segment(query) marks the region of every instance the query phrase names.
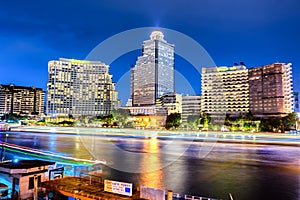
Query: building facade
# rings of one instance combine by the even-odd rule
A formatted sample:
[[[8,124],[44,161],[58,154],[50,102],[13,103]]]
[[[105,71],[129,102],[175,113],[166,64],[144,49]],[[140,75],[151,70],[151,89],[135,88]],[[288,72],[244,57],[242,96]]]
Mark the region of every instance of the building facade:
[[[7,187],[7,192],[8,190],[12,191],[6,194],[8,195],[1,194],[1,199],[38,199],[38,192],[40,185],[41,187],[41,182],[49,181],[49,177],[48,177],[50,169],[55,168],[55,162],[46,161],[40,160],[33,160],[6,160],[0,163],[0,173],[1,181],[3,181]]]
[[[250,110],[255,116],[260,117],[269,117],[284,116],[289,113],[293,112],[293,101],[292,72],[291,63],[275,63],[273,64],[267,65],[250,69],[249,70],[249,100]]]
[[[144,106],[155,105],[156,99],[160,97],[166,93],[174,93],[174,45],[167,43],[164,39],[164,34],[160,31],[153,31],[150,36],[150,40],[143,41],[142,56],[138,57],[138,59],[135,66],[131,68],[131,97],[133,106]]]
[[[233,116],[237,116],[241,114],[247,113],[249,110],[249,90],[248,75],[248,71],[245,66],[241,65],[240,66],[226,67],[202,68],[201,81],[202,96],[201,101],[201,111],[202,111],[213,116],[224,116],[227,114]]]
[[[201,96],[199,95],[194,95],[192,96],[182,96],[182,121],[183,123],[187,122],[188,117],[191,116],[200,116],[201,108]]]
[[[118,94],[115,88],[115,84],[112,80],[112,76],[109,72],[109,66],[99,61],[95,61],[79,60],[61,58],[58,60],[49,61],[48,65],[47,104],[47,114],[54,116],[57,115],[70,115],[103,116],[110,115],[112,110],[119,106]]]
[[[171,93],[167,93],[163,95],[156,100],[156,111],[157,115],[164,116],[170,115],[172,113],[182,113],[182,96],[181,94]]]
[[[39,116],[44,114],[44,100],[45,92],[43,89],[39,88],[32,87],[18,86],[11,84],[9,85],[0,85],[0,113],[1,115],[8,114],[16,114],[26,116],[34,115]]]

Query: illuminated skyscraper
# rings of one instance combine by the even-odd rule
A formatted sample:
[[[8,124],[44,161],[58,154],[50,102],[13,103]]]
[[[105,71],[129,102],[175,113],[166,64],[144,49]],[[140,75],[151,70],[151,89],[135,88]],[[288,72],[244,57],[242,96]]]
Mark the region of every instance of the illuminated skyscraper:
[[[115,83],[112,82],[112,76],[109,72],[109,66],[99,61],[93,61],[69,59],[60,58],[59,60],[53,60],[48,63],[48,81],[47,88],[48,92],[47,97],[47,114],[56,115],[62,114],[77,115],[87,115],[91,116],[94,115],[105,116],[111,114],[111,110],[118,107],[119,103],[118,98],[118,94],[115,89]]]
[[[162,32],[156,30],[151,33],[150,39],[143,42],[142,52],[142,56],[138,57],[138,59],[135,66],[131,68],[131,90],[132,106],[142,106],[155,105],[156,99],[160,97],[166,93],[174,93],[174,45],[168,43],[164,40],[164,36]]]

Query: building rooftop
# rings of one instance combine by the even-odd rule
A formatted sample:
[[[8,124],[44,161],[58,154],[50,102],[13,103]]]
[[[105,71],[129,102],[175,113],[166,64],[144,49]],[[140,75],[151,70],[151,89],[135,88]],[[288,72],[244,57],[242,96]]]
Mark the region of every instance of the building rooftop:
[[[6,89],[12,87],[13,87],[14,90],[23,90],[25,89],[30,90],[35,90],[33,89],[38,90],[44,91],[43,90],[42,88],[38,88],[26,86],[19,86],[12,84],[8,85],[2,84],[0,84],[0,88],[2,88]]]
[[[142,199],[138,197],[141,195],[135,189],[132,197],[124,196],[116,194],[105,192],[103,183],[98,180],[94,179],[91,182],[91,180],[87,178],[71,177],[66,177],[66,178],[51,180],[52,181],[43,182],[42,185],[43,188],[47,188],[50,191],[55,191],[66,196],[74,197],[76,198],[88,200],[97,199],[114,199],[123,200]]]
[[[28,169],[36,167],[52,165],[56,163],[54,162],[52,162],[40,160],[19,160],[21,161],[16,161],[4,162],[0,163],[0,170],[1,168],[10,169]]]

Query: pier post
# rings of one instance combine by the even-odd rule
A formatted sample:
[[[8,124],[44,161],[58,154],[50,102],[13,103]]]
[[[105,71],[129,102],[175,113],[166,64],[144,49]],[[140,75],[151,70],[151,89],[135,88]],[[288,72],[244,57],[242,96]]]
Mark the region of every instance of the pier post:
[[[173,198],[173,191],[172,190],[168,190],[167,196],[167,200],[172,200]]]

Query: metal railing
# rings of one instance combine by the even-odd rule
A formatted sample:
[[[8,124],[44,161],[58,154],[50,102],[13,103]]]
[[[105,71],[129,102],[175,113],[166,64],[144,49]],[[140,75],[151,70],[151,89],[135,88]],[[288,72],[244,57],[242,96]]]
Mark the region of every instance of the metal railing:
[[[184,195],[176,193],[173,193],[173,200],[218,200],[213,198],[204,197],[189,195]]]

